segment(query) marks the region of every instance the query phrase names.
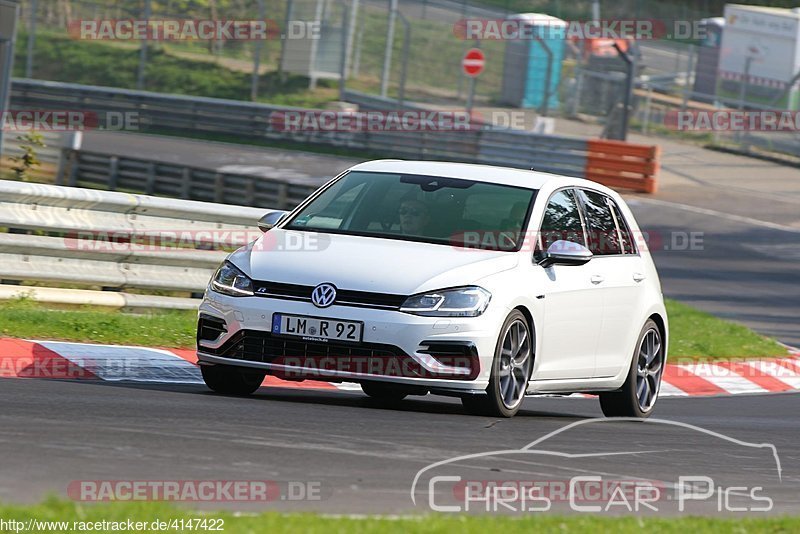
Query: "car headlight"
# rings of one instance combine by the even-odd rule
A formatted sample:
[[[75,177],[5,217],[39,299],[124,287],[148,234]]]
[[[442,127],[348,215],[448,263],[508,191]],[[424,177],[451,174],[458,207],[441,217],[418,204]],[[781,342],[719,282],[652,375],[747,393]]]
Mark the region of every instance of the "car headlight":
[[[252,280],[230,262],[225,261],[216,272],[212,279],[212,287],[214,291],[231,296],[254,296]]]
[[[426,316],[449,317],[474,317],[482,314],[488,305],[492,295],[484,289],[476,286],[465,287],[431,292],[410,296],[401,306],[400,311]]]

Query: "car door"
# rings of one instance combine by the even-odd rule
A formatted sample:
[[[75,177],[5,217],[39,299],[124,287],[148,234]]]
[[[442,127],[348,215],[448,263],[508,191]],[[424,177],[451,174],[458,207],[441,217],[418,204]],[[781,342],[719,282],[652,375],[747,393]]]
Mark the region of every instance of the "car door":
[[[586,265],[553,265],[546,268],[539,266],[534,270],[534,289],[537,298],[544,299],[544,316],[541,331],[541,345],[536,358],[533,376],[535,380],[588,378],[594,374],[594,359],[602,316],[602,301],[591,280],[593,268],[591,259]],[[534,260],[538,261],[549,245],[560,239],[585,245],[587,244],[583,218],[575,192],[571,187],[554,192],[549,198],[540,227]]]
[[[644,293],[641,283],[644,279],[645,269],[641,258],[636,251],[629,225],[625,221],[614,201],[605,194],[583,187],[578,191],[588,231],[589,247],[593,254],[590,270],[595,292],[601,296],[603,313],[597,345],[594,377],[610,377],[616,375],[630,364],[632,345],[642,325],[638,323],[643,305]]]

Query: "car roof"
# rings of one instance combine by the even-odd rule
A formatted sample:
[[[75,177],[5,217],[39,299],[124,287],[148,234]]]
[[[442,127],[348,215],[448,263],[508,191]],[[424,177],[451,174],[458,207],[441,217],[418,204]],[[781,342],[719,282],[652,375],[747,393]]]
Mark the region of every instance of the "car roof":
[[[546,184],[558,186],[590,186],[606,191],[605,187],[585,179],[564,176],[545,172],[487,165],[434,161],[413,161],[384,159],[365,162],[351,167],[352,171],[384,172],[449,177],[535,189],[540,189]]]

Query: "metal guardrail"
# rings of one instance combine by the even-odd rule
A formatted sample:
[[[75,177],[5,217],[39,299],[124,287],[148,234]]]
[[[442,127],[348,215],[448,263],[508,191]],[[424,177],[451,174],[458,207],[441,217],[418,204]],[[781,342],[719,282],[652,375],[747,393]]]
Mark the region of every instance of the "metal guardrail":
[[[298,109],[256,103],[72,84],[24,79],[15,79],[12,85],[12,108],[85,110],[97,113],[110,112],[138,112],[141,130],[221,134],[245,138],[350,148],[387,157],[398,157],[428,160],[448,160],[535,169],[580,177],[586,177],[586,156],[589,151],[586,139],[560,136],[542,135],[520,130],[500,130],[487,127],[478,127],[464,131],[415,131],[411,132],[339,131],[288,131],[275,126],[275,116]],[[172,195],[186,197],[185,184],[191,183],[191,177],[202,174],[200,170],[182,170],[177,167],[140,161],[138,171],[132,171],[133,164],[117,168],[117,177],[121,182],[129,171],[139,179],[142,175],[164,180]],[[348,91],[345,95],[372,109],[397,110],[397,105],[390,100]],[[97,170],[92,177],[90,155],[83,159],[78,156],[78,169],[86,168],[87,183],[98,180],[97,172],[115,171],[104,161],[97,162]],[[207,192],[203,199],[230,202],[239,202]],[[154,183],[144,191],[161,194]],[[210,176],[199,177],[199,183],[212,183]],[[191,175],[188,181],[181,177],[186,171]],[[75,183],[80,183],[80,172]]]
[[[58,185],[92,188],[113,191],[120,190],[144,194],[223,204],[251,206],[271,206],[275,209],[291,209],[316,190],[317,186],[272,180],[253,175],[222,173],[207,169],[134,158],[75,150],[65,149],[63,154],[64,162],[56,179]]]
[[[197,293],[203,291],[215,269],[226,255],[225,250],[246,244],[260,235],[255,225],[258,218],[273,210],[153,197],[123,193],[0,180],[0,226],[10,231],[0,234],[0,281],[32,281],[41,283],[122,290],[129,289]],[[186,308],[196,304],[197,300],[153,295],[125,295],[120,299],[100,298],[97,291],[71,292],[69,298],[77,302],[107,304],[113,302],[133,306]],[[0,298],[37,291],[37,287],[0,285]],[[56,299],[68,298],[63,293],[43,291]]]

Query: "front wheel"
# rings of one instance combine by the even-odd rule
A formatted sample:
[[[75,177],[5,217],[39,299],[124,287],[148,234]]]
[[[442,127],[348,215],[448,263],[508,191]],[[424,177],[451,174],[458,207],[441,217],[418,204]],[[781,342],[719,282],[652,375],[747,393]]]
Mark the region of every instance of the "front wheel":
[[[664,345],[660,331],[653,320],[648,319],[639,336],[627,378],[622,387],[616,391],[599,394],[601,409],[606,417],[627,417],[646,418],[650,416],[657,400],[665,363]]]
[[[513,310],[506,319],[497,342],[489,384],[485,394],[462,396],[462,405],[471,414],[505,417],[512,417],[517,413],[524,399],[533,364],[534,343],[527,320],[519,310]]]
[[[216,393],[245,396],[253,393],[258,389],[266,376],[266,372],[241,368],[233,366],[221,365],[204,365],[200,366],[203,379],[207,386]]]

